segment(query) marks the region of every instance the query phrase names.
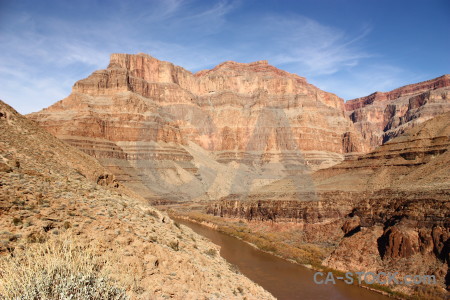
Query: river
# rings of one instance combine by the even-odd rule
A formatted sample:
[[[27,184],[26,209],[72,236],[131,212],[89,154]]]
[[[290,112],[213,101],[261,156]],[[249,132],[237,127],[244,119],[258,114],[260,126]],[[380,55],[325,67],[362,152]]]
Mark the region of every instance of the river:
[[[313,282],[313,276],[316,271],[311,270],[305,267],[285,260],[259,250],[244,242],[238,239],[219,232],[203,225],[180,219],[176,219],[176,221],[189,227],[197,233],[207,238],[221,247],[220,255],[230,263],[235,265],[239,268],[240,272],[267,290],[278,299],[329,300],[382,300],[393,299],[386,296],[352,285],[348,285],[342,281],[336,279],[336,284],[324,284],[320,285]]]

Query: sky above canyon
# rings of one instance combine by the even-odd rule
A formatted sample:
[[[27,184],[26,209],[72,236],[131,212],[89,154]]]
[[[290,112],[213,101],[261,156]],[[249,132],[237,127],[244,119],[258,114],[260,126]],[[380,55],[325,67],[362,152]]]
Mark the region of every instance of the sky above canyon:
[[[0,0],[0,98],[23,114],[40,110],[69,95],[73,84],[98,69],[107,68],[110,53],[147,53],[161,60],[169,61],[193,72],[211,68],[224,61],[250,62],[264,60],[281,69],[306,77],[309,82],[324,90],[335,93],[346,100],[367,95],[377,91],[387,91],[404,85],[434,78],[450,72],[450,1],[446,0],[394,0],[327,0],[277,1],[246,0],[236,1],[184,1],[180,0],[154,1],[16,1]]]

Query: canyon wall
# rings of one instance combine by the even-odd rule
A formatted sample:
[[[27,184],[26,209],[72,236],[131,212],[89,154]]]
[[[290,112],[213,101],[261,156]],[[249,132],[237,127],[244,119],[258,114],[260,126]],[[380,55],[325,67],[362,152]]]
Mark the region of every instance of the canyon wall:
[[[413,127],[433,117],[445,112],[450,111],[450,75],[445,75],[434,79],[401,87],[389,92],[376,92],[368,96],[350,100],[345,103],[345,109],[347,114],[367,142],[374,148],[401,134],[408,128]]]
[[[278,69],[263,61],[249,63],[225,62],[210,70],[200,71],[194,74],[180,67],[144,54],[112,54],[107,69],[96,71],[87,78],[76,82],[70,95],[46,109],[28,116],[53,134],[96,158],[114,174],[119,182],[124,183],[154,203],[170,203],[186,200],[204,201],[217,199],[230,194],[244,194],[288,176],[302,186],[311,172],[330,167],[344,160],[364,153],[408,128],[418,124],[448,109],[449,75],[401,88],[388,93],[378,93],[346,103],[336,95],[325,92],[308,83],[305,78]]]
[[[248,63],[225,62],[210,70],[201,71],[194,74],[182,68],[147,55],[112,54],[108,68],[95,72],[87,78],[76,82],[69,96],[46,109],[28,116],[48,131],[96,158],[113,172],[118,180],[125,183],[152,201],[162,203],[184,200],[201,200],[216,199],[231,193],[241,193],[294,174],[301,176],[315,170],[331,166],[342,161],[346,155],[353,155],[365,152],[368,147],[345,114],[343,100],[335,95],[323,91],[306,82],[304,78],[278,69],[263,61]]]

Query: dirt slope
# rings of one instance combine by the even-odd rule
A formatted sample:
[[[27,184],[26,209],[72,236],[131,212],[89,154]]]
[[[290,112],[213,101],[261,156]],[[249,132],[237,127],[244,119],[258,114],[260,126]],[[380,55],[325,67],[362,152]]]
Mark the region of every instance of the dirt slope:
[[[218,254],[217,247],[186,227],[176,224],[165,215],[144,203],[142,198],[118,184],[110,174],[93,158],[57,139],[14,111],[11,107],[0,101],[0,253],[4,257],[33,243],[44,241],[60,235],[73,236],[81,243],[95,245],[97,254],[106,257],[111,265],[110,275],[133,299],[161,299],[165,298],[186,299],[230,299],[237,298],[258,299],[273,299],[271,295],[242,275],[235,272]]]

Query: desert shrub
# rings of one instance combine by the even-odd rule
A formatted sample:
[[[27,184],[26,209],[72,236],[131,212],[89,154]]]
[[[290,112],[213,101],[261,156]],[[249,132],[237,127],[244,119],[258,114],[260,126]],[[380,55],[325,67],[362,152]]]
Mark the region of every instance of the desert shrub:
[[[14,222],[12,223],[16,226],[22,225],[22,220],[20,218],[14,217],[12,222]]]
[[[240,270],[239,269],[236,265],[232,264],[229,264],[229,269],[233,272],[237,274],[241,274]]]
[[[29,243],[41,243],[45,242],[46,238],[47,237],[43,234],[39,232],[32,232],[26,237],[26,241]]]
[[[68,229],[72,227],[70,222],[66,221],[63,223],[63,227],[66,229]]]
[[[211,249],[213,248],[210,249],[205,251],[204,253],[212,257],[215,257],[217,254],[217,250],[215,249]]]
[[[169,244],[169,248],[170,246],[173,250],[178,251],[179,251],[179,241],[171,241]]]
[[[149,210],[151,209],[147,210],[146,209],[145,214],[148,214],[146,215],[151,216],[155,218],[159,218],[159,215],[157,211],[153,210]]]
[[[128,299],[124,290],[118,287],[101,271],[103,263],[92,251],[88,246],[82,246],[78,243],[63,237],[48,240],[41,244],[31,244],[24,250],[16,249],[13,256],[5,256],[0,258],[0,299],[87,299]]]

